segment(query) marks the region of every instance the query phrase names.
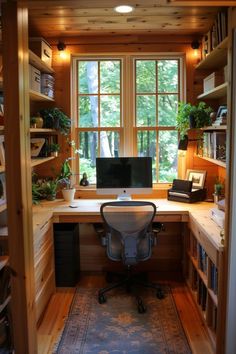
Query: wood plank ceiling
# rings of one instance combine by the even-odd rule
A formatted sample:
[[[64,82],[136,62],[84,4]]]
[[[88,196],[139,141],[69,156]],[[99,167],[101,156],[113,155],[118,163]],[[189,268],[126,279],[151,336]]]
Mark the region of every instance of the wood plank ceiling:
[[[29,22],[31,35],[39,35],[46,38],[53,37],[81,36],[96,35],[150,34],[159,35],[157,34],[201,35],[207,32],[214,22],[215,16],[220,7],[227,6],[236,6],[236,1],[216,1],[210,0],[206,1],[198,0],[194,1],[188,0],[101,0],[81,0],[73,1],[52,0],[43,1],[33,0],[25,2],[29,8]],[[134,11],[129,14],[119,14],[114,11],[114,7],[121,4],[128,4],[134,7]]]

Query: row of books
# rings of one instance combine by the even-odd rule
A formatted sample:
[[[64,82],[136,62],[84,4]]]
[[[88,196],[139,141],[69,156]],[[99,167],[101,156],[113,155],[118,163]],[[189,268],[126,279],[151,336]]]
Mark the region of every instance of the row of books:
[[[213,131],[215,132],[203,132],[203,137],[202,156],[226,162],[226,133],[224,132],[219,132]]]
[[[211,282],[210,286],[211,288],[214,292],[216,295],[218,292],[218,270],[214,264],[212,263],[210,263],[210,282]]]
[[[191,255],[195,258],[197,258],[197,239],[196,241],[195,237],[191,237],[191,247],[190,252],[191,250]]]
[[[198,265],[199,269],[201,269],[206,275],[207,273],[207,259],[208,257],[206,252],[203,247],[199,244],[198,245]]]
[[[220,43],[227,37],[228,33],[228,29],[227,22],[228,20],[227,15],[227,11],[222,11],[218,12],[217,16],[211,29],[203,38],[202,45],[202,55],[203,59]]]
[[[207,289],[200,277],[198,277],[198,282],[197,299],[198,303],[201,307],[202,311],[205,311],[206,309],[207,292]]]

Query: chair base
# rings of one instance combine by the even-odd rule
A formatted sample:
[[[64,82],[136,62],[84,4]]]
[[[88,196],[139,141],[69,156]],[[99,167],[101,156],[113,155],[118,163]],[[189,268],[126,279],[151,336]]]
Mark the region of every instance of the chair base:
[[[138,274],[136,275],[131,273],[130,269],[129,268],[125,277],[123,275],[123,279],[112,284],[99,290],[98,295],[98,302],[101,304],[105,303],[106,299],[105,294],[110,291],[116,288],[121,287],[125,287],[125,288],[127,292],[131,292],[131,290],[135,285],[140,286],[147,288],[151,288],[155,290],[156,290],[156,295],[158,299],[163,299],[164,295],[161,286],[157,284],[140,279],[140,275]],[[146,308],[140,296],[136,296],[137,307],[139,313],[143,313],[146,312]],[[116,273],[114,273],[115,275],[120,277],[120,275]],[[108,274],[107,279],[109,276]]]

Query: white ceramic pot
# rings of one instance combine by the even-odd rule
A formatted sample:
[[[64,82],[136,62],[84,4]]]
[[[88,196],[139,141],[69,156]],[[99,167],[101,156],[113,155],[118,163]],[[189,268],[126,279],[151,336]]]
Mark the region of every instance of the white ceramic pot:
[[[71,203],[74,199],[75,192],[75,188],[70,188],[72,189],[62,189],[62,192],[64,200],[69,202]]]

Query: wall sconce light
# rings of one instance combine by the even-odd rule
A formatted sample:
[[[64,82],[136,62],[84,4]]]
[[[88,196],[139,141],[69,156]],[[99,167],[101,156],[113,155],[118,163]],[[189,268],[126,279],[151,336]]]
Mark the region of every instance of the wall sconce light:
[[[60,41],[59,41],[57,45],[57,50],[58,48],[60,58],[62,59],[66,59],[66,54],[65,50],[66,48],[66,44],[64,42]]]
[[[66,47],[65,43],[60,41],[59,41],[57,45],[58,52],[59,51],[64,51]]]
[[[200,44],[198,40],[193,41],[191,43],[191,47],[194,51],[194,56],[197,57],[198,55],[198,51],[200,47]]]

